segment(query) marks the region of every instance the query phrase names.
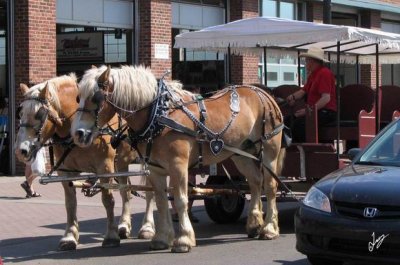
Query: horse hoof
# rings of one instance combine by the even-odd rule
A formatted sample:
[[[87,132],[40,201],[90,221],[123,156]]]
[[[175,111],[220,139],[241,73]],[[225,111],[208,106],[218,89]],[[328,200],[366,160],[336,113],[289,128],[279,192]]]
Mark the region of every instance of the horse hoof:
[[[259,237],[260,240],[273,240],[278,238],[279,236],[279,234],[267,233],[263,234],[260,234]]]
[[[120,227],[118,230],[119,235],[120,239],[128,239],[130,235],[130,233],[129,233],[127,228],[125,227]]]
[[[191,248],[190,246],[186,245],[181,245],[177,246],[173,246],[173,248],[171,250],[172,253],[186,253],[190,252]]]
[[[260,236],[260,229],[258,228],[252,228],[254,229],[250,229],[248,232],[248,238],[255,238],[259,236]]]
[[[164,242],[160,241],[152,241],[150,245],[150,249],[153,250],[164,250],[169,248],[169,245]]]
[[[155,233],[152,231],[140,231],[138,235],[138,238],[141,239],[151,239],[154,237]]]
[[[102,243],[102,247],[104,248],[108,248],[119,247],[120,245],[120,240],[118,239],[104,239]]]
[[[67,251],[76,250],[77,244],[75,241],[60,241],[58,246],[58,250],[61,251]]]

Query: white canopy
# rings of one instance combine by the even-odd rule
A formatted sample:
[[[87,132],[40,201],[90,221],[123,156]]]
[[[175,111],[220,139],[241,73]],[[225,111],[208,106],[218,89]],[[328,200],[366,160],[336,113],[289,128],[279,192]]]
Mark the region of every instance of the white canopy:
[[[317,46],[322,48],[328,52],[337,52],[337,42],[339,41],[341,45],[341,49],[346,55],[341,57],[341,61],[354,63],[356,59],[355,55],[360,55],[358,59],[358,63],[375,63],[375,58],[376,44],[379,44],[380,63],[400,63],[400,34],[389,33],[377,30],[360,28],[348,26],[341,26],[275,18],[263,17],[256,17],[254,18],[244,19],[220,25],[210,27],[197,31],[184,33],[176,36],[175,43],[175,48],[189,48],[199,50],[212,50],[222,52],[226,52],[228,46],[233,54],[259,54],[263,51],[258,47],[268,47],[268,54],[274,56],[282,56],[282,54],[291,54],[286,51],[296,49],[305,50],[312,46]],[[331,60],[336,60],[336,56],[331,56]]]

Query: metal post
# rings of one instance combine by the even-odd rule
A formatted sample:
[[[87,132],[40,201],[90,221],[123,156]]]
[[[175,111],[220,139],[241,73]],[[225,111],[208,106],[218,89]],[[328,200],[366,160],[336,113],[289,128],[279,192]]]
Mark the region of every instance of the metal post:
[[[340,138],[340,115],[341,111],[340,104],[340,88],[339,84],[340,76],[340,41],[338,41],[337,44],[337,53],[336,74],[337,78],[336,83],[336,93],[337,111],[337,115],[336,119],[337,125],[337,138],[336,145],[337,161],[339,161],[340,155],[339,157]]]
[[[7,79],[8,81],[7,86],[9,90],[9,97],[8,112],[9,122],[8,126],[9,130],[8,136],[9,151],[9,167],[10,175],[16,175],[16,162],[15,157],[12,146],[15,141],[16,129],[15,131],[16,119],[15,115],[16,111],[15,105],[16,99],[15,91],[16,87],[15,82],[15,63],[14,28],[15,6],[15,1],[11,0],[7,3],[7,53]]]
[[[360,74],[359,59],[359,55],[356,55],[356,80],[357,84],[360,84]]]
[[[323,0],[323,23],[326,24],[331,24],[331,0]]]
[[[264,73],[264,84],[267,88],[267,49],[265,45],[263,48],[263,57]]]
[[[376,115],[376,132],[377,134],[380,130],[380,113],[379,94],[379,44],[375,44],[376,50],[376,90],[375,97]]]
[[[134,8],[133,12],[134,18],[134,31],[132,35],[133,37],[133,49],[134,47],[133,54],[133,64],[138,65],[139,63],[139,42],[140,36],[139,9],[139,2],[140,1],[136,0],[134,2]]]
[[[297,56],[298,54],[297,60],[298,64],[297,65],[298,83],[299,88],[301,85],[301,69],[300,56],[300,52],[301,51],[297,50]]]
[[[229,84],[231,83],[231,51],[229,46],[228,46],[226,58],[226,66],[227,72],[226,83]]]

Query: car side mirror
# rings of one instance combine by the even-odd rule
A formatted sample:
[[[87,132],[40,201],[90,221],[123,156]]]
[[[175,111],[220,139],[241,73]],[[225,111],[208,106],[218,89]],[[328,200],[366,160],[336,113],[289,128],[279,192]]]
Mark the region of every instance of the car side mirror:
[[[352,160],[360,153],[362,149],[360,148],[353,148],[349,150],[347,154],[350,160]]]

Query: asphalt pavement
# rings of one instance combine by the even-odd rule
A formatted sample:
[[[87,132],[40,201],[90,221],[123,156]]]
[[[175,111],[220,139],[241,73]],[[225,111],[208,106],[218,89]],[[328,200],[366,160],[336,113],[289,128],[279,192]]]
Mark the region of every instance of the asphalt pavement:
[[[226,265],[255,264],[308,265],[306,257],[294,249],[295,239],[293,231],[293,213],[298,205],[292,203],[279,205],[280,210],[281,236],[277,240],[267,241],[248,239],[245,230],[246,217],[244,212],[240,220],[234,224],[224,225],[217,225],[210,220],[205,211],[202,201],[194,201],[193,213],[201,220],[194,227],[197,239],[197,247],[187,254],[172,254],[169,250],[161,251],[149,251],[149,240],[138,240],[137,236],[145,208],[145,201],[135,196],[131,202],[133,229],[132,238],[122,241],[120,248],[106,249],[101,247],[102,237],[106,226],[105,211],[102,205],[100,194],[90,198],[86,197],[78,190],[78,217],[80,228],[80,242],[76,251],[64,252],[57,251],[58,242],[64,232],[66,219],[63,188],[60,183],[52,183],[42,186],[36,179],[33,186],[37,192],[41,193],[42,197],[26,199],[24,190],[19,185],[24,181],[24,177],[0,177],[0,263],[9,264],[129,264],[135,263],[143,265],[152,264],[222,264]],[[121,211],[121,200],[118,192],[113,192],[116,201],[115,214],[117,219]],[[288,206],[288,210],[283,209]]]

